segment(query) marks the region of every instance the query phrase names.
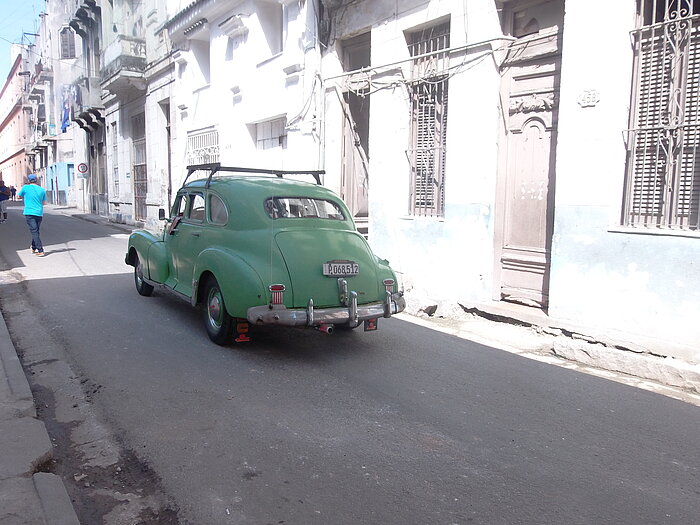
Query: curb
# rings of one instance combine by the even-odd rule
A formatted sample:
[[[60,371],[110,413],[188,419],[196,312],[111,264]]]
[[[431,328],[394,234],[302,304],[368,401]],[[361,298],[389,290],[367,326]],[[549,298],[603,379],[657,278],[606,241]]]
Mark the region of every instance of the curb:
[[[4,389],[11,399],[2,400],[7,409],[0,421],[0,496],[0,522],[4,525],[81,525],[62,479],[58,475],[41,472],[33,473],[42,464],[52,459],[53,451],[50,438],[43,422],[37,419],[33,396],[30,386],[10,337],[4,318],[0,314],[0,370],[9,388]]]
[[[64,484],[60,477],[56,475],[47,473],[38,473],[33,475],[32,479],[42,507],[45,522],[50,525],[80,525],[72,505],[71,501]]]
[[[36,411],[34,405],[33,395],[16,352],[11,342],[9,333],[4,318],[0,314],[0,338],[7,343],[0,344],[0,370],[4,372],[10,391],[12,397],[9,402],[17,416],[36,418]]]

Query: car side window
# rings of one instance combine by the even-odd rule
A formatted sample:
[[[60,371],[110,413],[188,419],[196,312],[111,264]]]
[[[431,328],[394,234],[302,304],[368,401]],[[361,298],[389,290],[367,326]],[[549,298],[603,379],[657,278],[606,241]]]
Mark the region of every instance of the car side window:
[[[219,225],[225,225],[228,220],[228,212],[225,205],[223,201],[219,196],[214,194],[209,194],[209,219],[212,224]]]
[[[205,217],[205,201],[203,195],[199,193],[191,193],[189,197],[190,202],[188,218],[193,221],[203,222]]]
[[[183,194],[179,194],[181,195],[177,195],[176,199],[172,206],[171,215],[172,218],[184,216],[184,214],[187,202],[186,196]]]

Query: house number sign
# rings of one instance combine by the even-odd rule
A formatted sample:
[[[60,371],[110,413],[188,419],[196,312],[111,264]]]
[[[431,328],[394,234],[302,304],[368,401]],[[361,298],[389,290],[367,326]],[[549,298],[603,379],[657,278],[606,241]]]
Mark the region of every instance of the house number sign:
[[[589,90],[584,90],[579,97],[578,102],[582,108],[587,107],[595,107],[600,100],[600,96],[598,91],[594,89]]]

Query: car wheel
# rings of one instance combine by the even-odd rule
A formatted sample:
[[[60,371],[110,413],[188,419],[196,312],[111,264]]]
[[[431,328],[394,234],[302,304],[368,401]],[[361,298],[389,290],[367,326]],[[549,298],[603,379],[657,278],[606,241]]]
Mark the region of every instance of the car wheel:
[[[143,275],[143,267],[137,254],[134,262],[134,275],[135,285],[137,290],[140,295],[145,296],[150,296],[155,288],[145,281]]]
[[[205,292],[204,315],[206,328],[208,335],[213,342],[220,345],[231,343],[233,334],[234,322],[232,317],[227,313],[224,301],[223,295],[216,279],[212,278],[206,284]]]

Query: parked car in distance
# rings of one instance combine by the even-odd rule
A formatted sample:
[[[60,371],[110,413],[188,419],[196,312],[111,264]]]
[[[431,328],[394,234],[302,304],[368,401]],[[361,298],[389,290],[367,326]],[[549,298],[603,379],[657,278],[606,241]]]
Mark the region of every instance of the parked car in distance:
[[[261,170],[208,164],[188,167],[188,175],[183,186],[177,193],[168,218],[162,209],[159,217],[166,221],[164,232],[157,234],[142,229],[130,234],[125,262],[134,267],[135,286],[139,294],[149,296],[158,284],[188,299],[193,306],[203,306],[205,325],[210,339],[218,344],[248,341],[248,325],[306,327],[331,333],[335,327],[351,329],[363,324],[365,331],[377,330],[379,318],[388,318],[405,309],[405,301],[394,272],[387,261],[374,255],[366,240],[357,230],[349,210],[338,196],[320,184],[320,172]],[[314,175],[317,184],[290,179],[290,175]],[[206,177],[188,181],[195,172]]]

